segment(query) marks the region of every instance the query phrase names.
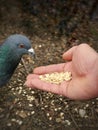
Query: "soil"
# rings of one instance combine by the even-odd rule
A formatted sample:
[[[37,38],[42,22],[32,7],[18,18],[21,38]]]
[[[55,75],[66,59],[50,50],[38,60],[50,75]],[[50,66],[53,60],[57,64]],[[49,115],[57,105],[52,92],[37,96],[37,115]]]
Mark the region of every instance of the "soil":
[[[29,1],[31,0],[23,1],[25,0],[20,1],[16,1],[8,0],[10,1],[0,0],[0,43],[2,43],[6,37],[12,34],[17,33],[23,34],[29,37],[32,43],[32,46],[35,50],[36,54],[36,58],[32,60],[32,58],[25,56],[23,57],[25,65],[21,61],[13,76],[8,84],[0,89],[0,130],[47,130],[45,129],[52,130],[98,130],[98,98],[92,99],[93,100],[79,101],[71,100],[65,97],[51,93],[33,89],[27,88],[24,84],[28,73],[32,73],[33,68],[44,65],[57,64],[65,61],[62,60],[62,54],[67,50],[73,46],[78,45],[85,42],[91,46],[98,52],[98,4],[97,0],[87,2],[86,0],[73,1],[69,0],[70,1],[63,0],[61,1],[43,0]]]

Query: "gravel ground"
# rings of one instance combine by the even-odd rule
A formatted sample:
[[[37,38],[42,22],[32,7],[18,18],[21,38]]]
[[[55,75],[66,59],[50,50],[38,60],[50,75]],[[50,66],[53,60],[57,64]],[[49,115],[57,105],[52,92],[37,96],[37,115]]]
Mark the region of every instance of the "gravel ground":
[[[20,63],[15,72],[12,78],[7,86],[0,88],[0,130],[42,130],[46,129],[51,130],[60,130],[58,129],[65,130],[98,130],[98,98],[90,100],[84,101],[77,101],[71,100],[63,96],[50,93],[39,90],[34,90],[27,88],[24,84],[27,75],[32,72],[35,67],[43,65],[47,65],[52,64],[64,62],[62,59],[62,54],[71,47],[77,44],[81,44],[82,42],[86,42],[98,51],[98,25],[97,21],[89,21],[88,18],[83,21],[72,31],[68,35],[65,33],[66,27],[63,31],[61,28],[60,20],[63,16],[59,17],[59,11],[56,18],[54,20],[54,15],[52,16],[48,13],[42,11],[43,8],[37,4],[33,10],[33,14],[28,12],[23,11],[23,5],[17,1],[12,2],[12,6],[10,5],[6,8],[7,3],[1,2],[1,15],[3,11],[3,15],[4,16],[0,15],[1,19],[0,24],[0,42],[2,42],[5,38],[11,34],[18,33],[24,34],[28,36],[32,42],[32,45],[35,50],[36,54],[36,59],[33,59],[27,56],[23,57],[25,64]],[[61,32],[57,29],[55,25],[60,25]],[[54,8],[51,9],[55,12]],[[40,10],[40,13],[35,13],[39,11]],[[40,18],[45,18],[43,23],[43,19]],[[48,6],[46,3],[46,7]],[[75,17],[72,18],[75,19]]]

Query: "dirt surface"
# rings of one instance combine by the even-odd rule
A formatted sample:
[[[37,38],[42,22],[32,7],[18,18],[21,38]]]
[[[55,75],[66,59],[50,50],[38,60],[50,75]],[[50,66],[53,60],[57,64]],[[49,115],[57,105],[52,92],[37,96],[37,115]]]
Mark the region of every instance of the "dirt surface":
[[[27,88],[24,84],[27,75],[32,72],[35,67],[43,65],[55,64],[63,62],[62,58],[62,54],[71,47],[75,45],[81,44],[82,42],[86,42],[90,45],[97,51],[98,51],[98,6],[98,2],[94,1],[87,2],[86,0],[80,0],[78,3],[77,0],[73,2],[63,0],[62,2],[58,1],[46,0],[38,2],[38,0],[35,3],[34,1],[30,2],[29,0],[26,2],[22,0],[22,2],[9,0],[9,2],[2,0],[0,2],[0,42],[2,43],[5,38],[10,35],[15,33],[19,33],[24,34],[29,37],[32,42],[32,45],[35,50],[36,54],[36,59],[32,60],[29,56],[24,56],[25,66],[21,62],[17,68],[12,78],[8,84],[2,88],[0,88],[0,130],[47,130],[45,129],[52,130],[98,130],[98,98],[90,100],[84,101],[77,101],[71,100],[63,96],[50,93],[39,90],[34,90]]]

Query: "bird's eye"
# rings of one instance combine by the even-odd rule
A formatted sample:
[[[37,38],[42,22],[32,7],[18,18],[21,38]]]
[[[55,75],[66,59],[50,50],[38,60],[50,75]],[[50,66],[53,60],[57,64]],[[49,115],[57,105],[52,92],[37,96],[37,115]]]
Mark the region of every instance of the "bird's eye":
[[[24,44],[21,43],[19,46],[19,48],[24,48]]]

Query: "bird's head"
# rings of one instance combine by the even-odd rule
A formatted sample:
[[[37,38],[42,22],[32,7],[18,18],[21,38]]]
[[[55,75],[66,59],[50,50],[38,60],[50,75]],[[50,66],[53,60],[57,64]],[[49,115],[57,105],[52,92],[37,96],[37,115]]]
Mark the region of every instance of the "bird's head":
[[[9,80],[14,72],[14,71],[19,63],[21,59],[21,57],[25,54],[30,54],[34,56],[35,52],[34,54],[34,50],[35,49],[31,48],[31,43],[30,41],[26,36],[18,34],[14,34],[14,35],[9,36],[0,47],[0,87],[6,84]]]
[[[5,41],[4,43],[7,48],[10,48],[8,50],[13,52],[14,57],[15,55],[20,58],[23,56],[21,55],[28,54],[29,54],[33,56],[35,55],[34,49],[31,47],[31,43],[29,39],[25,36],[20,34],[16,34],[9,36]]]

